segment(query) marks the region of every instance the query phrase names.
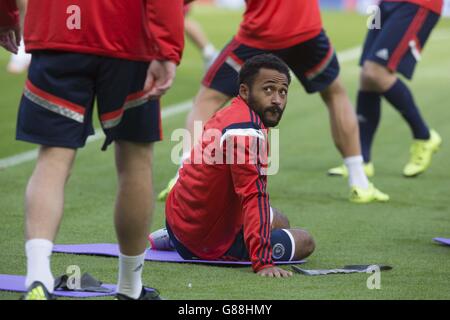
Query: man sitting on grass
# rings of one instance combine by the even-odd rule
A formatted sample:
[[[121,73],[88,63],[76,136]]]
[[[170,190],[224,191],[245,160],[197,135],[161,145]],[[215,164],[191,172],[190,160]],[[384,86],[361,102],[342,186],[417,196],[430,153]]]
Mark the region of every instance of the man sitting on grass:
[[[289,220],[278,211],[270,206],[267,190],[268,128],[276,126],[279,122],[286,107],[288,88],[291,80],[288,67],[282,60],[271,54],[263,54],[252,58],[245,62],[240,72],[239,81],[239,96],[233,100],[230,106],[221,110],[205,124],[201,141],[192,149],[190,159],[185,160],[179,174],[179,178],[169,195],[166,204],[166,229],[151,234],[149,238],[154,248],[161,249],[161,237],[167,239],[184,259],[225,260],[251,260],[253,269],[258,275],[273,277],[291,277],[291,272],[275,266],[273,261],[286,261],[303,259],[312,253],[315,245],[313,239],[306,231],[299,229],[290,229]]]

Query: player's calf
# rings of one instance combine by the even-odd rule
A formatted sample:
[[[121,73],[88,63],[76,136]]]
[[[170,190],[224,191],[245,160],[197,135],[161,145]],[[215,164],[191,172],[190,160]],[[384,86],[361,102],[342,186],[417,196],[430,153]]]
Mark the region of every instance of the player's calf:
[[[300,260],[305,258],[309,256],[314,252],[315,248],[315,242],[311,235],[306,231],[301,229],[289,229],[289,231],[292,234],[296,244],[294,255],[294,260]]]
[[[200,117],[191,120],[197,121],[201,121],[205,122],[211,118],[226,102],[230,100],[230,97],[216,90],[202,86],[199,91],[194,101],[193,109],[198,112]]]

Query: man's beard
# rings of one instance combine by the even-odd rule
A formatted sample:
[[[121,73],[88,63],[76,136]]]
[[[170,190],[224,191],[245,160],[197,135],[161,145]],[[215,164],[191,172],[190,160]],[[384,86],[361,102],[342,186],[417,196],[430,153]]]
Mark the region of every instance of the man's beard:
[[[268,128],[277,126],[282,117],[284,110],[277,106],[272,106],[263,108],[256,102],[251,93],[249,95],[248,103],[251,108],[259,115],[261,119],[264,124],[264,126]],[[267,118],[266,115],[268,113],[278,114],[278,119],[276,120],[272,120]]]

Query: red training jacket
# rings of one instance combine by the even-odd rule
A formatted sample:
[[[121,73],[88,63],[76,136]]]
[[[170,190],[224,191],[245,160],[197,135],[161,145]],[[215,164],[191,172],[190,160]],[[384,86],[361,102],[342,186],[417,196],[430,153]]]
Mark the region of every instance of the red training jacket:
[[[267,159],[268,146],[267,132],[259,116],[240,98],[235,98],[231,105],[217,112],[213,118],[206,123],[202,140],[191,152],[191,158],[184,162],[179,172],[179,178],[169,195],[166,204],[166,219],[174,234],[180,242],[199,258],[208,260],[227,259],[224,255],[234,241],[238,233],[243,230],[245,243],[255,272],[267,267],[273,266],[270,238],[271,229],[269,196],[267,192],[267,176],[263,173],[268,163],[260,159]],[[230,156],[235,161],[225,161],[226,155]],[[212,154],[211,158],[205,155]],[[225,160],[219,164],[220,159]]]
[[[179,64],[184,44],[183,25],[183,0],[38,0],[29,0],[25,22],[24,37],[27,51],[42,50],[57,50],[93,54],[140,61],[161,60],[170,60]],[[0,26],[11,26],[18,22],[18,15],[14,0],[0,0]]]

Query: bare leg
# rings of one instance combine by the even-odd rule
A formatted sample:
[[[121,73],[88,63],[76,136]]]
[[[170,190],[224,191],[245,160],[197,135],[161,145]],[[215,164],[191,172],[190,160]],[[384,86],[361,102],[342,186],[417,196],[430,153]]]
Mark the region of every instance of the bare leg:
[[[123,141],[116,141],[115,146],[116,161],[119,184],[115,210],[115,225],[121,253],[128,256],[135,256],[140,255],[145,251],[147,243],[147,236],[153,211],[152,159],[153,149],[153,145],[148,143],[135,143]]]
[[[49,240],[53,242],[55,238],[63,215],[64,197],[64,189],[70,173],[77,150],[71,149],[41,146],[38,157],[35,169],[29,181],[26,191],[26,239],[28,240],[37,238]]]
[[[36,166],[27,186],[25,198],[25,231],[26,241],[25,248],[27,260],[27,273],[25,284],[27,288],[36,282],[42,283],[50,293],[53,292],[54,282],[53,276],[51,272],[50,261],[54,240],[58,231],[63,214],[64,198],[64,189],[70,173],[77,150],[62,148],[41,146],[40,148]]]
[[[119,259],[119,270],[117,292],[130,298],[135,299],[139,299],[142,291],[142,273],[144,265],[147,236],[153,212],[153,196],[152,173],[153,147],[153,143],[138,143],[123,141],[115,141],[115,147],[116,163],[119,183],[118,192],[116,199],[115,214],[115,227],[120,250]]]
[[[185,18],[184,22],[185,26],[185,32],[187,36],[194,44],[198,48],[202,55],[204,61],[204,65],[206,70],[212,65],[218,54],[214,46],[208,39],[206,35],[200,25],[195,21],[188,18]]]
[[[300,260],[305,258],[311,255],[315,249],[315,243],[311,235],[307,231],[300,229],[290,229],[288,230],[293,237],[295,242],[295,251],[294,255],[293,260]]]
[[[200,25],[195,21],[191,19],[187,18],[186,17],[184,21],[185,27],[185,32],[188,37],[195,45],[200,51],[203,51],[205,47],[209,44],[209,41],[207,37],[203,31]]]
[[[295,250],[293,260],[300,260],[305,258],[311,255],[315,249],[315,245],[314,240],[308,232],[304,230],[300,229],[290,229],[290,225],[289,220],[281,211],[272,207],[273,216],[272,225],[272,230],[279,229],[285,229],[290,232],[294,239],[295,245]]]
[[[271,225],[272,230],[277,229],[289,229],[290,227],[290,223],[288,219],[281,211],[277,209],[272,207],[273,217],[273,219]]]
[[[24,20],[25,18],[28,1],[29,0],[18,0],[17,2],[16,0],[20,15],[20,23],[23,31],[24,24]]]
[[[300,260],[305,258],[312,254],[315,248],[315,243],[313,239],[310,234],[306,231],[301,229],[290,229],[290,223],[287,217],[283,214],[278,209],[272,208],[273,211],[272,230],[279,229],[287,229],[291,234],[294,239],[295,245],[295,251],[293,259],[296,260]]]
[[[187,118],[186,123],[186,127],[189,131],[192,138],[194,135],[194,121],[201,121],[203,125],[228,101],[230,100],[230,97],[216,90],[201,86],[201,87],[194,101],[193,107],[190,112]],[[190,141],[193,143],[196,141]]]
[[[330,119],[333,138],[336,146],[344,158],[361,155],[358,124],[356,114],[353,109],[349,98],[339,78],[338,78],[326,89],[321,92],[321,96],[328,108]]]
[[[362,91],[371,92],[383,93],[387,91],[396,82],[397,78],[396,74],[390,71],[390,70],[383,66],[374,62],[366,61],[363,66],[361,71],[360,84],[360,88]]]

